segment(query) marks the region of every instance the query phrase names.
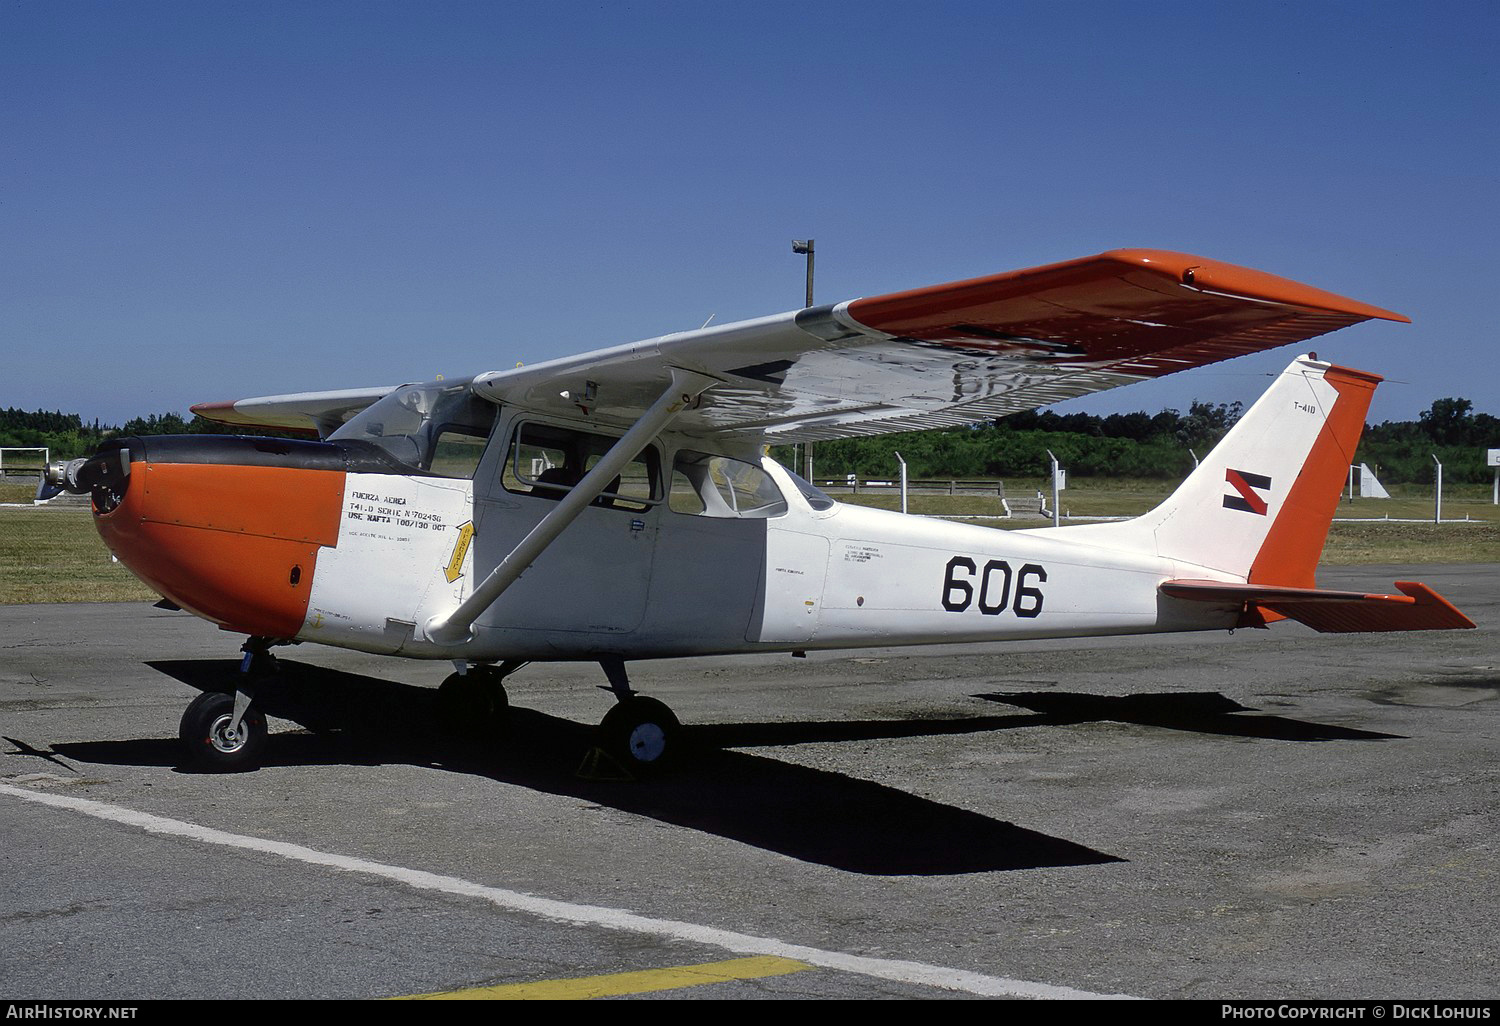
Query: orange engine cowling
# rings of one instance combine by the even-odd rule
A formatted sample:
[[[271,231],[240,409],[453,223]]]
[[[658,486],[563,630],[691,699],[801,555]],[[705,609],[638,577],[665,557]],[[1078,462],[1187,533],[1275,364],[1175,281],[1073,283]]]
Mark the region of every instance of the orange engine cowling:
[[[231,631],[276,638],[291,638],[300,631],[305,618],[319,550],[337,544],[347,466],[345,445],[221,436],[156,436],[115,440],[89,461],[116,472],[79,475],[97,480],[92,489],[96,525],[108,549],[140,579],[176,604]]]

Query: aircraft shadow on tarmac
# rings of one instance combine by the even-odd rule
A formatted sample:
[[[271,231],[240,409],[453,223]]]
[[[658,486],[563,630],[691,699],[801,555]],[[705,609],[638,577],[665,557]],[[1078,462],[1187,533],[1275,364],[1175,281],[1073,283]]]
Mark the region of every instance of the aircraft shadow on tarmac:
[[[1234,714],[1256,711],[1215,692],[1148,694],[1109,696],[1054,692],[982,693],[973,697],[1028,709],[1040,714],[1040,722],[1053,725],[1109,721],[1211,734],[1301,742],[1347,740],[1400,740],[1403,736],[1321,724],[1277,716],[1240,716]]]
[[[581,758],[591,745],[593,727],[513,706],[505,740],[480,742],[453,737],[440,727],[434,690],[283,660],[278,661],[292,683],[265,682],[256,698],[267,715],[303,724],[316,732],[274,734],[263,759],[267,766],[402,763],[471,774],[548,793],[573,797],[849,872],[878,875],[940,875],[1122,862],[1116,856],[875,783],[733,750],[752,747],[970,733],[1107,719],[1246,736],[1316,740],[1390,737],[1275,718],[1228,717],[1243,708],[1218,695],[1130,696],[1124,699],[1048,693],[977,696],[1033,709],[1038,715],[883,721],[763,723],[686,727],[692,750],[688,764],[647,784],[579,776]],[[182,752],[176,739],[53,744],[52,754],[86,763],[179,767]],[[233,690],[239,663],[220,659],[149,662],[151,667],[201,690]]]

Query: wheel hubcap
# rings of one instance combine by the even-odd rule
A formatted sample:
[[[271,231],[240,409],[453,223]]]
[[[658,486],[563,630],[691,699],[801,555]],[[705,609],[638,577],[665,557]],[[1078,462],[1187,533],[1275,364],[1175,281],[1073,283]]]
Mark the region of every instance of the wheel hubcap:
[[[216,718],[209,731],[209,742],[217,750],[224,753],[234,753],[244,746],[248,732],[243,721],[238,731],[231,731],[230,726],[234,717],[227,715]]]
[[[641,762],[654,762],[662,756],[666,748],[666,732],[656,723],[645,723],[637,726],[632,730],[629,739],[630,752],[635,759]]]

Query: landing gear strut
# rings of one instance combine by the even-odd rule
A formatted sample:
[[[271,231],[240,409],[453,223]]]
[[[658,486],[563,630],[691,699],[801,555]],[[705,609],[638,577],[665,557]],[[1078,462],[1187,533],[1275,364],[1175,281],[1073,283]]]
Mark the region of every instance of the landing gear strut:
[[[635,776],[645,776],[665,770],[680,758],[683,746],[682,727],[670,708],[661,702],[638,694],[629,685],[623,660],[611,657],[600,661],[609,681],[609,689],[616,695],[618,702],[603,719],[598,728],[596,745],[624,770]]]

